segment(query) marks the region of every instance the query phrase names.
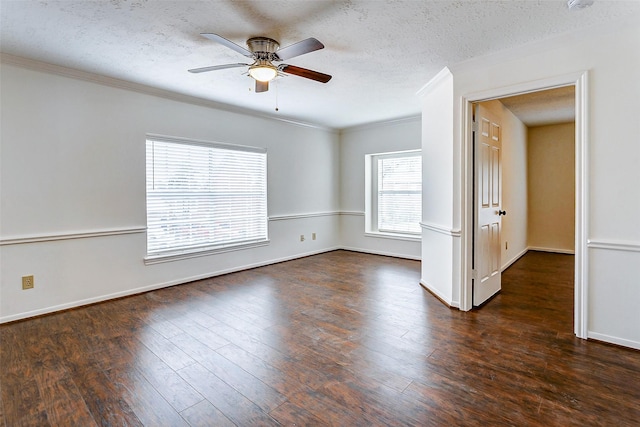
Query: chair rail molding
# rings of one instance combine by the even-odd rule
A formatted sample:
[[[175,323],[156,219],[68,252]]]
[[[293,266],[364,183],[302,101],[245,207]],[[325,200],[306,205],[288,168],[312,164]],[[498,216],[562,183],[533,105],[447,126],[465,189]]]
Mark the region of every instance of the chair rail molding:
[[[599,239],[589,239],[587,242],[587,247],[591,249],[596,249],[615,250],[619,251],[640,252],[640,242],[634,242],[622,241]]]
[[[18,236],[4,237],[0,237],[0,246],[21,244],[45,242],[78,239],[101,237],[140,233],[146,232],[146,226],[135,226],[133,227],[128,227],[108,229],[100,229],[84,231],[79,231],[56,233],[39,234]]]
[[[461,233],[462,233],[460,229],[454,229],[437,224],[433,223],[424,222],[420,222],[420,225],[423,230],[427,230],[436,232],[442,234],[448,235],[454,237],[461,237]]]

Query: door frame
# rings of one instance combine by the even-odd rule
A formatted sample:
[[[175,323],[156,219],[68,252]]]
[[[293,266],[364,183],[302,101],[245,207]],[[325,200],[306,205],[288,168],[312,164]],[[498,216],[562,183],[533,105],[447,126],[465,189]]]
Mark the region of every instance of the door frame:
[[[575,226],[574,317],[574,332],[577,337],[587,339],[588,321],[588,255],[587,250],[588,210],[588,106],[588,71],[579,71],[573,73],[462,95],[460,105],[460,125],[462,140],[462,152],[461,179],[463,196],[462,201],[462,241],[460,294],[460,310],[467,311],[472,309],[472,279],[473,233],[474,224],[473,213],[473,123],[472,104],[474,103],[565,86],[575,86]]]

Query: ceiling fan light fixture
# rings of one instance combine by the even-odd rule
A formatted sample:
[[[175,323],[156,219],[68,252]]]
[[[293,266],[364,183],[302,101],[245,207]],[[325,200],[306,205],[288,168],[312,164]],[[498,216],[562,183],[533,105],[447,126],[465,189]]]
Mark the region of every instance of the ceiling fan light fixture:
[[[268,63],[263,63],[259,64],[253,65],[249,68],[249,75],[256,80],[262,82],[268,82],[272,80],[277,76],[278,72],[276,67]]]

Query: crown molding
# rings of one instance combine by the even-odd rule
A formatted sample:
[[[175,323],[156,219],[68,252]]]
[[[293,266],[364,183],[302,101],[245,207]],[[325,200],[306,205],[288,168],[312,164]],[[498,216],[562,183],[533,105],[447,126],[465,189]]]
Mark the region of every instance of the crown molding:
[[[292,118],[257,112],[257,111],[209,100],[202,98],[129,81],[58,65],[0,52],[0,63],[36,71],[89,82],[101,85],[130,91],[190,104],[258,118],[276,121],[297,126],[319,130],[331,133],[338,134],[338,129],[298,120]]]
[[[416,92],[416,96],[421,98],[432,91],[432,90],[440,85],[444,80],[453,76],[452,72],[449,68],[445,66],[442,70],[438,72],[435,76],[420,89]]]
[[[341,134],[354,132],[371,129],[382,127],[405,124],[405,123],[420,122],[421,120],[421,114],[417,114],[419,115],[414,115],[392,119],[373,122],[352,126],[340,129]]]

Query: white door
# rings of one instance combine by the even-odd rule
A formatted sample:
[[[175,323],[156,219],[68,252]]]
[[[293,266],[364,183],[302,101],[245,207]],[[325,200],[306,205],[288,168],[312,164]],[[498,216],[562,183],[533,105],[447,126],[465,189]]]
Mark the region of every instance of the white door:
[[[501,289],[500,255],[501,251],[501,216],[505,214],[501,209],[502,196],[501,133],[501,128],[497,118],[489,111],[480,104],[475,104],[475,121],[477,125],[474,136],[475,146],[475,203],[474,258],[473,305],[478,307]]]

